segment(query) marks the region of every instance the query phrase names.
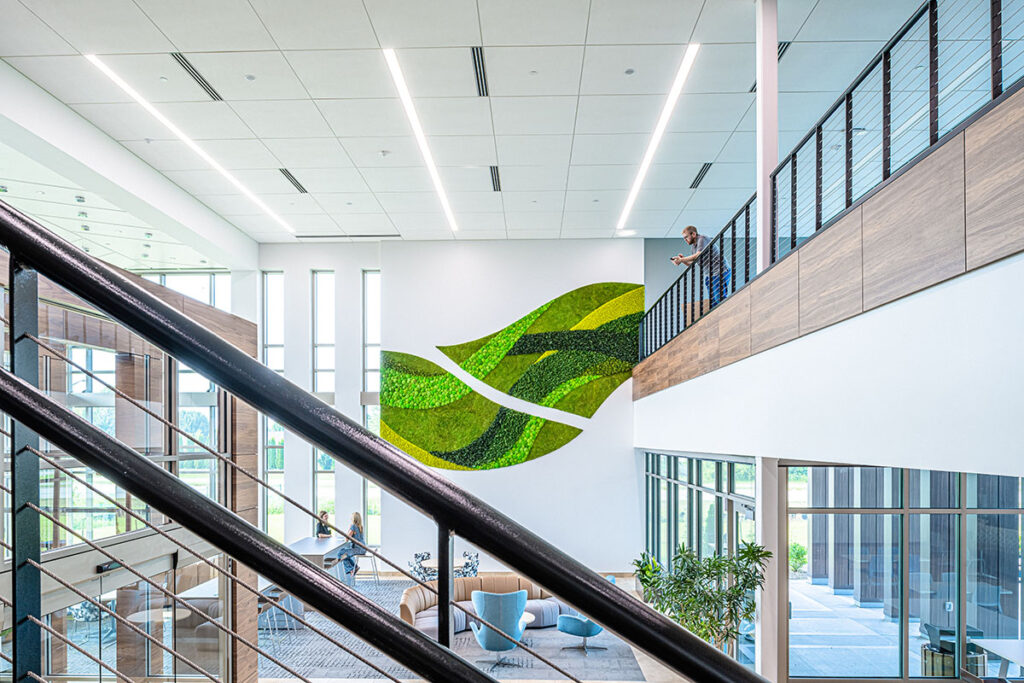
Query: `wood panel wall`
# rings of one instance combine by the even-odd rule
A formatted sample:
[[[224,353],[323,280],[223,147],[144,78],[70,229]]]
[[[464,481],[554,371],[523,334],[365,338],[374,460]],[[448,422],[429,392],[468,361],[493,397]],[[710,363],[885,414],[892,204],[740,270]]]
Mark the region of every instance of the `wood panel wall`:
[[[633,369],[633,397],[637,400],[937,284],[1024,250],[1024,153],[1024,91],[1018,91],[833,224],[787,256]]]

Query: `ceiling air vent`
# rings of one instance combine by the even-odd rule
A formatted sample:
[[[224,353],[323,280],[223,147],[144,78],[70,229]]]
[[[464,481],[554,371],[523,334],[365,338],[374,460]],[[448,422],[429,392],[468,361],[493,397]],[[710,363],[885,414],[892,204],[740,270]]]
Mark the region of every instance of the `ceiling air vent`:
[[[690,186],[690,189],[697,189],[705,177],[712,165],[713,164],[709,162],[705,162],[702,166],[695,177]]]
[[[500,175],[498,166],[490,166],[490,171],[492,183],[493,191],[497,192],[501,192],[501,186]]]
[[[171,55],[178,63],[214,101],[223,101],[222,97],[213,87],[198,71],[184,55],[178,52],[172,52]]]
[[[488,86],[483,54],[483,47],[475,46],[471,48],[473,64],[478,95],[482,97],[488,96]]]
[[[294,176],[288,169],[284,168],[280,168],[279,170],[286,179],[301,193],[308,193],[308,191]]]
[[[781,60],[786,51],[788,50],[791,45],[791,41],[782,41],[778,43],[777,54],[777,59]],[[756,81],[751,87],[749,91],[750,93],[756,92]]]

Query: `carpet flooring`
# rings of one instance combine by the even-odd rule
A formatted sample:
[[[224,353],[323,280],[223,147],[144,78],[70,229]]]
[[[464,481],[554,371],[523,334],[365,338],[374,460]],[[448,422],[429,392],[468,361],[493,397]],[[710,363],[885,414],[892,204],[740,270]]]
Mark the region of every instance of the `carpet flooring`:
[[[563,646],[579,644],[580,639],[563,634],[552,628],[527,630],[525,641],[527,645],[569,672],[585,680],[644,681],[644,677],[631,648],[612,634],[605,632],[589,641],[591,645],[609,647],[607,651],[592,652],[588,657],[578,650],[560,650]],[[300,674],[309,678],[382,678],[380,674],[308,629],[290,632],[282,631],[272,638],[267,630],[260,633],[260,645]],[[416,678],[411,673],[320,614],[306,611],[307,620],[388,673],[398,678]],[[516,666],[501,666],[493,674],[501,679],[538,680],[561,678],[551,668],[523,651],[513,652],[507,659]],[[373,581],[358,581],[357,589],[378,605],[397,615],[402,592],[412,584],[407,581],[382,581],[378,587]],[[479,660],[494,660],[494,654],[483,652],[470,631],[456,634],[453,650],[472,662]],[[258,670],[261,678],[290,678],[290,674],[262,656]]]

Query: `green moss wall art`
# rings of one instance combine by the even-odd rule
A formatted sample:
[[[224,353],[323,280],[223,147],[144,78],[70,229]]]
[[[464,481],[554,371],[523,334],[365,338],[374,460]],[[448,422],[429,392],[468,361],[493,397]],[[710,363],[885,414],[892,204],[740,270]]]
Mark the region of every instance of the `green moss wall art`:
[[[628,379],[637,360],[638,325],[643,314],[644,296],[643,285],[607,282],[584,286],[555,298],[501,330],[477,340],[437,348],[471,376],[508,395],[541,406],[553,408],[589,418],[618,386]],[[572,441],[581,429],[497,404],[433,362],[413,355],[387,351],[382,354],[381,401],[381,436],[427,465],[446,469],[479,470],[511,466],[546,455]]]

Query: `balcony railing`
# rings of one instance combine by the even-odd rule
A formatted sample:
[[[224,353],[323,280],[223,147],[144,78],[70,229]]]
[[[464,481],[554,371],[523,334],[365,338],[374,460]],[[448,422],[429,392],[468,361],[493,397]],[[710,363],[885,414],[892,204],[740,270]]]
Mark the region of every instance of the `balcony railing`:
[[[985,106],[1018,86],[1024,71],[1024,0],[992,0],[988,2],[963,2],[959,0],[928,0],[919,8],[772,174],[772,264],[815,234],[831,225],[875,190],[960,129]]]
[[[756,197],[752,197],[711,241],[693,264],[685,268],[677,279],[652,306],[641,321],[639,359],[646,358],[750,281],[756,273]]]
[[[772,173],[770,259],[774,263],[832,224],[992,106],[1024,85],[1024,0],[994,0],[966,3],[959,0],[926,0]],[[640,327],[639,356],[642,361],[756,277],[756,218],[753,197],[712,241],[713,252],[687,268],[646,313]]]

